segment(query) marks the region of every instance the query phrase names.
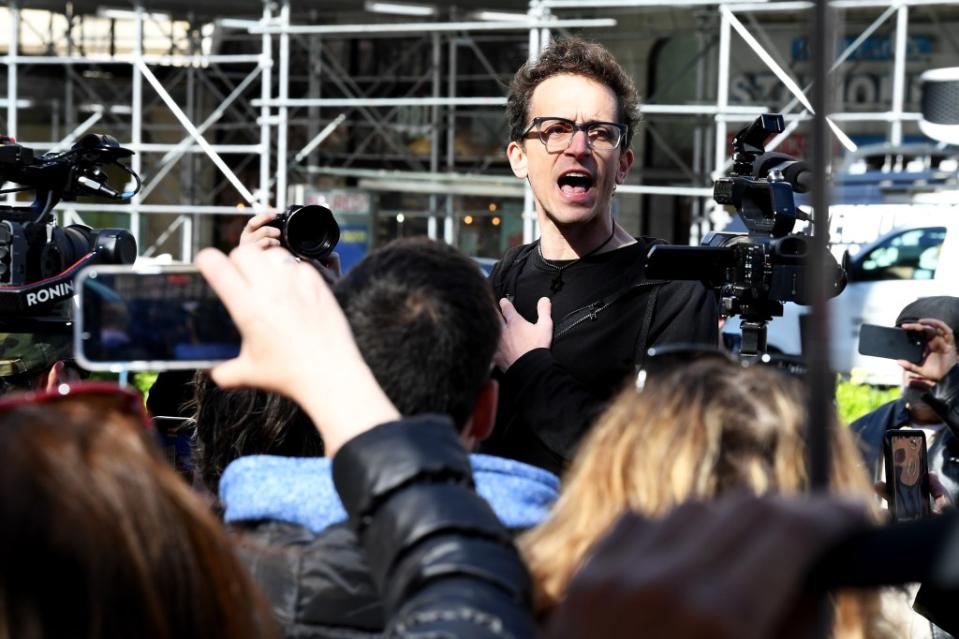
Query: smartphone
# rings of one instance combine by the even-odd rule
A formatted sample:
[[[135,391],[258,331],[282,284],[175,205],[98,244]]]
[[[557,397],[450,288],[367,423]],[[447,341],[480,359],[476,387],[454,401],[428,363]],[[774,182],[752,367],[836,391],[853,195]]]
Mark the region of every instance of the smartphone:
[[[905,360],[917,364],[922,363],[926,342],[926,338],[924,333],[916,331],[909,331],[899,328],[887,327],[869,324],[863,324],[861,328],[858,350],[860,354],[890,359]]]
[[[182,369],[204,369],[239,355],[240,336],[227,311],[198,271],[190,265],[134,266],[94,266],[82,271],[77,280],[79,310],[74,327],[74,347],[76,359],[81,366],[91,371],[158,371]]]
[[[885,470],[885,479],[890,512],[895,521],[909,521],[930,516],[931,508],[926,441],[924,431],[916,430],[900,429],[887,431],[884,436],[883,447]]]

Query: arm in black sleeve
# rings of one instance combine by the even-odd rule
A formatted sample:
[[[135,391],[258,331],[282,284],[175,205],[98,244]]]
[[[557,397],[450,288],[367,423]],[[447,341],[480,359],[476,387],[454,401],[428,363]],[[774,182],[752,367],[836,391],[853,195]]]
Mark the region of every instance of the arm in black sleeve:
[[[959,438],[959,364],[952,367],[943,378],[938,381],[923,399],[939,416],[954,435]]]
[[[469,458],[448,418],[424,416],[382,425],[346,443],[333,459],[333,479],[350,520],[366,553],[372,575],[382,595],[388,618],[388,636],[407,637],[423,635],[442,637],[532,637],[536,631],[530,610],[530,579],[509,535],[489,506],[473,489]]]
[[[528,352],[521,357],[502,375],[501,402],[514,413],[519,422],[527,425],[535,437],[554,455],[565,463],[571,459],[579,440],[605,408],[608,400],[597,396],[586,388],[554,358],[549,349],[539,348]]]

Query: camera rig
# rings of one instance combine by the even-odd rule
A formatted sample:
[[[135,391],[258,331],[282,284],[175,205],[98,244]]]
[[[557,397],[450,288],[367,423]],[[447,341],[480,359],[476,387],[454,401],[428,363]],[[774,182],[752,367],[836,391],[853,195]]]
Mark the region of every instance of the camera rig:
[[[753,358],[766,352],[766,329],[769,319],[783,314],[783,302],[809,303],[810,284],[805,263],[812,245],[809,233],[792,233],[798,220],[810,221],[810,217],[796,207],[794,193],[807,191],[808,167],[801,161],[781,153],[766,153],[764,146],[769,137],[784,130],[784,120],[780,114],[763,114],[733,138],[733,167],[730,175],[714,181],[713,197],[717,203],[733,206],[749,232],[709,232],[699,247],[658,245],[652,248],[647,258],[646,273],[649,278],[699,280],[719,291],[721,310],[725,316],[741,315],[742,339],[741,355]],[[829,293],[831,297],[839,294],[846,285],[845,271],[828,251],[812,258],[824,261],[830,274]]]
[[[24,315],[32,319],[52,314],[61,303],[73,297],[74,289],[73,280],[78,271],[91,264],[131,264],[137,257],[136,241],[128,231],[121,229],[96,229],[80,224],[59,227],[52,210],[61,201],[71,201],[82,195],[94,195],[126,202],[140,190],[140,176],[119,161],[132,155],[133,151],[120,146],[115,137],[99,134],[86,134],[67,151],[40,155],[9,138],[0,136],[0,185],[9,182],[21,185],[0,192],[34,191],[36,197],[30,206],[0,206],[0,315],[6,323]],[[137,188],[130,192],[121,192],[111,186],[105,168],[115,166],[133,178]]]

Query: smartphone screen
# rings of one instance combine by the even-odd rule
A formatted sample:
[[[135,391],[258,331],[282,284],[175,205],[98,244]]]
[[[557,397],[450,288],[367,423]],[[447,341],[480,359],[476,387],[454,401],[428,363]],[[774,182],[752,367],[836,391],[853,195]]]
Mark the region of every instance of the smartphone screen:
[[[929,516],[931,512],[927,453],[925,435],[921,430],[901,429],[887,431],[884,436],[883,444],[884,448],[885,477],[889,508],[895,521],[908,521]]]
[[[868,324],[862,324],[858,349],[860,354],[890,359],[905,360],[918,364],[922,361],[925,348],[925,337],[921,332],[907,331],[900,328],[887,327]]]
[[[226,310],[197,270],[188,266],[98,266],[83,271],[78,278],[79,308],[75,325],[75,346],[77,362],[89,370],[161,370],[205,368],[239,354],[240,336]]]

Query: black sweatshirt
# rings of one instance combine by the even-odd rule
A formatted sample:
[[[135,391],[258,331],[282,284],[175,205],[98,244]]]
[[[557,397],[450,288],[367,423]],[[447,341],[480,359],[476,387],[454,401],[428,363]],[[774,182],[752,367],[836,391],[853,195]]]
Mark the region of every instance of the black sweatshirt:
[[[585,258],[567,267],[562,274],[562,287],[555,293],[550,290],[558,272],[546,264],[532,244],[504,257],[493,270],[491,279],[497,298],[511,297],[518,312],[529,321],[536,321],[536,304],[540,297],[551,297],[554,336],[551,348],[533,350],[521,357],[500,378],[500,407],[493,435],[482,447],[482,452],[516,459],[560,474],[571,459],[580,440],[611,399],[627,383],[631,383],[648,347],[670,343],[718,344],[718,306],[714,294],[698,282],[646,280],[643,273],[646,255],[656,240],[641,237],[636,244]],[[566,262],[549,261],[560,266]]]

